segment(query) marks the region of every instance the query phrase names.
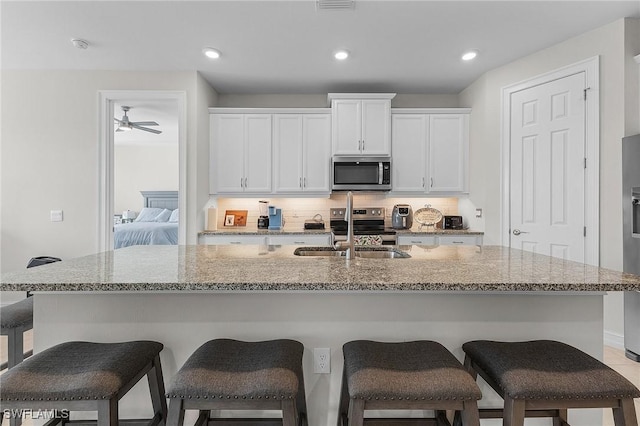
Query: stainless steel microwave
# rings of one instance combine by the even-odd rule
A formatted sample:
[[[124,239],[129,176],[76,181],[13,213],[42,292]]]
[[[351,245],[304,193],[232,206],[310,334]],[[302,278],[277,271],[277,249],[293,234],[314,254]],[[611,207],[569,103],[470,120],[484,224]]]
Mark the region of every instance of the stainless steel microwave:
[[[373,191],[391,191],[391,161],[389,157],[333,157],[332,162],[332,190]]]

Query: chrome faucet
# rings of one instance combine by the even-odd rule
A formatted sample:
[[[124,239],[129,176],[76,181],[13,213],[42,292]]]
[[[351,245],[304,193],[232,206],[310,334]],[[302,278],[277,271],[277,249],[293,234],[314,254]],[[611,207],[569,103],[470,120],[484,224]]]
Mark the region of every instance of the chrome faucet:
[[[347,194],[347,203],[346,207],[345,218],[348,224],[347,237],[347,241],[341,241],[335,243],[334,249],[341,251],[345,251],[347,261],[355,258],[355,241],[353,229],[353,195],[350,190]]]

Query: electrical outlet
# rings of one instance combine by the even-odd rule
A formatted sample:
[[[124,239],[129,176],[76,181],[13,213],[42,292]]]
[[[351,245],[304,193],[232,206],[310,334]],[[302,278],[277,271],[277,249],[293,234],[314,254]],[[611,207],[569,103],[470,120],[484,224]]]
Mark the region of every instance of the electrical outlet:
[[[314,360],[314,373],[326,374],[331,372],[330,352],[330,348],[313,348]]]

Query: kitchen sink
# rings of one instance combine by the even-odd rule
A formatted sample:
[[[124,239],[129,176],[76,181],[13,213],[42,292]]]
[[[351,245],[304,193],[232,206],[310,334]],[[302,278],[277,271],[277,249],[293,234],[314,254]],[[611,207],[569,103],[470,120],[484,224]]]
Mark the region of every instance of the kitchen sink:
[[[355,256],[362,258],[385,259],[408,258],[412,257],[407,253],[392,247],[372,247],[356,246],[355,251]],[[336,250],[331,247],[299,247],[294,251],[294,255],[299,256],[339,257],[344,257],[346,252]]]

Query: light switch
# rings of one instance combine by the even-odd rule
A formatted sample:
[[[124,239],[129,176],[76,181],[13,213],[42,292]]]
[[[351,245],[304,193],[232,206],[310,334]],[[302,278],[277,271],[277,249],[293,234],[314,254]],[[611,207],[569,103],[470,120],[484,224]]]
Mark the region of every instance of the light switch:
[[[481,218],[482,216],[482,210],[481,208],[477,208],[475,212],[476,219],[477,218]]]
[[[63,220],[63,211],[61,210],[51,210],[50,213],[50,221],[53,222],[62,222]]]

